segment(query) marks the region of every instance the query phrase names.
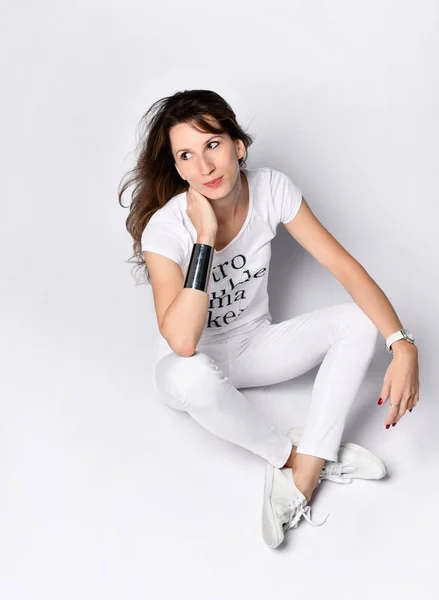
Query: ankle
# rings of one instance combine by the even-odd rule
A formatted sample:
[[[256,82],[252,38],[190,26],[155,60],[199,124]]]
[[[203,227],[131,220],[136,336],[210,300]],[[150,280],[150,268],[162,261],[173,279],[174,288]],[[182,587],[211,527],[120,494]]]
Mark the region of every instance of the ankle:
[[[293,445],[292,448],[290,455],[287,461],[284,466],[285,467],[287,467],[293,469],[294,465],[295,458],[296,454],[296,446]]]
[[[292,473],[293,481],[296,486],[299,490],[306,498],[309,503],[312,496],[315,488],[316,488],[318,481],[313,478],[304,476],[296,471],[297,470],[292,469]]]

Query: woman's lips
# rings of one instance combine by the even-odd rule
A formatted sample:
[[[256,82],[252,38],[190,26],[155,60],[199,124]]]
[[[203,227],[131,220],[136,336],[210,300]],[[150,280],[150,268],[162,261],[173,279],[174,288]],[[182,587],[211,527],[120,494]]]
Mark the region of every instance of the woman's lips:
[[[214,188],[219,186],[222,180],[223,176],[219,177],[221,178],[218,178],[211,183],[207,183],[203,184],[207,186],[207,187]]]

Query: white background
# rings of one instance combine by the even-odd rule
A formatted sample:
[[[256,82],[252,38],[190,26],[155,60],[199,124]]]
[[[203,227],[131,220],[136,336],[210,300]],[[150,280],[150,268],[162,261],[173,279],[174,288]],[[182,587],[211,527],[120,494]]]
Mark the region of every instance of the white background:
[[[438,475],[438,268],[439,8],[433,0],[221,2],[48,1],[8,1],[1,7],[1,233],[0,596],[8,600],[224,599],[289,597],[350,599],[436,597]],[[132,243],[124,224],[129,211],[118,204],[117,189],[122,175],[132,166],[137,122],[155,100],[191,87],[213,89],[231,103],[241,125],[257,138],[249,151],[248,167],[267,166],[284,171],[299,185],[316,216],[382,287],[404,324],[416,337],[420,361],[420,403],[393,428],[383,428],[387,408],[376,405],[390,357],[382,339],[347,424],[344,438],[366,446],[386,462],[390,476],[380,481],[356,481],[350,486],[324,481],[312,502],[316,521],[331,513],[326,525],[315,529],[304,522],[288,533],[285,545],[272,551],[262,541],[261,520],[264,462],[259,457],[209,434],[187,415],[162,406],[151,389],[150,374],[159,338],[150,286],[136,286],[128,260]],[[280,227],[273,248],[269,288],[274,323],[320,306],[351,300],[345,289]],[[246,392],[283,430],[304,420],[317,368],[294,381]]]

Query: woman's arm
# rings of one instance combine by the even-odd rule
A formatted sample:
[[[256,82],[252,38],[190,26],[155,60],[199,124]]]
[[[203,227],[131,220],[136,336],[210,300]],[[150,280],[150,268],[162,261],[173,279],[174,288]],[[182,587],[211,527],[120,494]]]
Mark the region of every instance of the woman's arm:
[[[356,303],[373,322],[385,339],[390,335],[403,327],[393,307],[385,294],[358,261],[344,249],[341,245],[319,221],[312,212],[304,198],[303,199],[299,210],[293,220],[285,224],[287,230],[313,257],[336,277],[349,293]],[[406,340],[401,339],[391,345],[395,355],[401,353],[417,353],[417,347]]]
[[[356,267],[352,269],[348,276],[341,282],[354,300],[363,311],[373,322],[385,339],[393,333],[403,328],[403,325],[399,319],[391,303],[383,291],[358,262]],[[402,339],[392,343],[392,351],[395,356],[401,353],[417,353],[417,346],[404,339]]]

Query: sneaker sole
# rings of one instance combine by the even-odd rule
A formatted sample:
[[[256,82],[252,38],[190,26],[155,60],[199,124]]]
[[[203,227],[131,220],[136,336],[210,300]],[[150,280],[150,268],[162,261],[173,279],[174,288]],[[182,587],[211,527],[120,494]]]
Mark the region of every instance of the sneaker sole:
[[[273,487],[274,475],[274,466],[267,462],[265,473],[263,505],[263,521],[262,526],[263,534],[263,538],[266,544],[271,548],[276,548],[283,540],[282,534],[284,530],[280,531],[275,517],[271,500]],[[270,534],[270,540],[267,539],[268,532],[266,531],[267,527],[271,529]]]

